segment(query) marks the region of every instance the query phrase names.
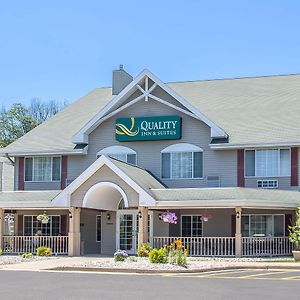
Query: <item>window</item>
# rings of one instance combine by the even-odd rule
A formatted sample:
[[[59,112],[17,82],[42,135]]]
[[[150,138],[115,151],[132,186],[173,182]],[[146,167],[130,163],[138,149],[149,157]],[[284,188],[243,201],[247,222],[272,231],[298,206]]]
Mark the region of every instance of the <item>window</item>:
[[[101,242],[101,215],[97,215],[96,218],[96,242]]]
[[[257,187],[260,188],[267,188],[269,189],[274,188],[278,188],[278,180],[257,180]]]
[[[181,236],[184,237],[202,237],[202,218],[201,216],[189,215],[182,215],[181,218]]]
[[[42,182],[56,181],[60,181],[61,165],[61,161],[60,157],[27,157],[25,160],[25,181]]]
[[[284,236],[285,231],[284,230],[284,215],[242,215],[242,236],[249,237],[255,236],[258,237],[281,236]]]
[[[51,215],[48,223],[46,224],[42,223],[35,218],[38,216],[26,215],[24,217],[24,235],[27,236],[34,236],[39,229],[41,231],[43,236],[57,236],[60,232],[60,216]]]
[[[290,176],[290,149],[270,149],[266,150],[245,150],[245,166],[246,164],[245,172],[245,176],[267,177],[276,176]]]
[[[112,146],[103,149],[97,153],[97,158],[99,158],[102,154],[107,155],[113,158],[132,164],[136,165],[137,163],[137,155],[135,151],[130,148],[122,146]]]
[[[162,178],[178,179],[189,178],[203,178],[203,150],[200,148],[194,145],[184,143],[180,143],[168,147],[161,151],[162,157]]]

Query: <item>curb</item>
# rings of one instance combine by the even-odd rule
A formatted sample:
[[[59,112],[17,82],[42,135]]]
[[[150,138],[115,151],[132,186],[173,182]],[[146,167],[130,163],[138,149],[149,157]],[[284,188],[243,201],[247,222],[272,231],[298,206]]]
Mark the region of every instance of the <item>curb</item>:
[[[207,272],[227,270],[250,269],[270,270],[277,269],[299,269],[300,271],[300,266],[281,266],[283,265],[270,266],[264,265],[266,266],[237,266],[219,267],[207,268],[203,269],[183,270],[161,270],[137,269],[115,268],[108,268],[86,267],[58,267],[46,269],[43,270],[60,271],[67,271],[71,272],[73,271],[88,272],[111,273],[121,273],[144,274],[189,274]]]

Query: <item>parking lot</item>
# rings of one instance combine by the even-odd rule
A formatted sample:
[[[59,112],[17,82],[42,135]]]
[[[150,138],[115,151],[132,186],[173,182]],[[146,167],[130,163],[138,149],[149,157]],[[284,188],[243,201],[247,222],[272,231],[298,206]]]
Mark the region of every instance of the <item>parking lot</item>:
[[[274,269],[270,270],[264,269],[236,269],[232,270],[227,270],[207,272],[191,274],[175,274],[165,276],[186,277],[198,278],[223,279],[231,279],[260,280],[286,280],[284,281],[293,280],[300,280],[300,269]]]

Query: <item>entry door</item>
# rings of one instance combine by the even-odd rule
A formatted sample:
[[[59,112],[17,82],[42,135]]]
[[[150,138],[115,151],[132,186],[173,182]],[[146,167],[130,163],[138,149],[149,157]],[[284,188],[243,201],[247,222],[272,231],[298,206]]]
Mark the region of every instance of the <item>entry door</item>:
[[[129,254],[134,254],[137,252],[138,236],[137,238],[138,230],[138,211],[118,211],[117,216],[117,233],[116,237],[117,239],[116,243],[117,249],[124,250]],[[148,230],[150,241],[152,236],[152,212],[148,216]]]

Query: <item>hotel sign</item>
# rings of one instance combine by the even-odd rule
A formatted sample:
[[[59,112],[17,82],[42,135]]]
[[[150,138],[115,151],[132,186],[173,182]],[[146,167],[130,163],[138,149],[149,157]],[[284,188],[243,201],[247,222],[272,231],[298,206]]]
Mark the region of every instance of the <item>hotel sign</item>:
[[[160,116],[158,117],[142,117],[120,118],[116,119],[116,129],[115,127],[116,140],[121,141],[136,141],[159,140],[166,140],[181,139],[181,117],[177,116]]]

